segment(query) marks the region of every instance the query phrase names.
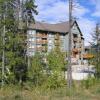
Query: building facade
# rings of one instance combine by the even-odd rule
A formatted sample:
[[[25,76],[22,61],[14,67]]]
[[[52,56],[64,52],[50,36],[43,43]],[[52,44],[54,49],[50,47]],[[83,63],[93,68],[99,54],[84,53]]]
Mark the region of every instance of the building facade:
[[[59,47],[62,52],[68,52],[69,32],[68,33],[69,29],[69,22],[65,22],[54,24],[50,24],[39,22],[34,23],[36,24],[31,24],[29,27],[27,34],[27,55],[30,56],[35,56],[33,55],[37,52],[49,52],[53,49]],[[76,63],[82,63],[83,59],[84,49],[84,39],[81,31],[76,21],[73,21],[72,24],[72,38],[71,36],[72,44],[72,62],[74,63],[78,62]]]

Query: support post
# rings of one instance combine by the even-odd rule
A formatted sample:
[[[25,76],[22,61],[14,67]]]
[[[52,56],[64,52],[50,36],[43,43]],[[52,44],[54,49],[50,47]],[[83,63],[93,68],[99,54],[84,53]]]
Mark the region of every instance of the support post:
[[[68,53],[68,64],[67,77],[68,84],[68,88],[71,88],[72,86],[72,69],[71,66],[72,68],[71,62],[72,48],[72,38],[71,40],[72,36],[71,30],[72,22],[72,0],[69,0],[69,40]]]
[[[96,29],[97,41],[97,65],[96,63],[97,71],[97,76],[99,73],[99,67],[98,62],[99,64],[99,24],[96,24]]]

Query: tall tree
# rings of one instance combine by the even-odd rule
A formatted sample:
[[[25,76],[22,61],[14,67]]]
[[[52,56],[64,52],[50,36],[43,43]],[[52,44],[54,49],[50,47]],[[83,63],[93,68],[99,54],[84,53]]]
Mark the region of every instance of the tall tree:
[[[26,1],[21,4],[23,4],[22,15],[23,20],[26,24],[25,29],[26,27],[26,34],[28,34],[28,30],[31,23],[35,22],[34,18],[34,14],[36,14],[37,16],[38,13],[36,9],[37,7],[35,4],[35,0],[24,0]],[[29,70],[30,66],[31,60],[29,56],[29,55],[28,51],[29,53],[28,49],[29,41],[27,43],[27,65]]]
[[[38,86],[43,84],[45,77],[46,77],[44,71],[45,70],[44,67],[42,60],[42,55],[40,53],[36,53],[33,58],[30,59],[32,59],[31,66],[29,69],[29,76],[32,81],[34,84],[34,85]]]
[[[34,16],[34,14],[38,14],[37,9],[36,11],[37,6],[35,4],[35,0],[25,0],[25,2],[23,4],[23,19],[24,17],[26,21],[27,18],[28,22],[32,22],[35,21],[34,18],[33,14]]]
[[[34,4],[35,3],[31,0],[28,0],[21,3],[21,1],[24,1],[22,0],[0,0],[0,36],[3,36],[1,37],[0,38],[0,58],[4,57],[3,58],[3,59],[4,60],[0,59],[0,62],[3,62],[4,70],[5,75],[7,75],[9,79],[9,76],[11,75],[15,75],[14,76],[20,83],[23,79],[24,80],[26,71],[27,71],[26,61],[25,57],[26,53],[25,51],[27,47],[25,44],[25,39],[27,38],[23,35],[27,35],[25,34],[21,34],[25,32],[23,30],[19,30],[19,26],[18,26],[20,22],[19,20],[19,16],[23,19],[25,18],[19,14],[22,14],[20,13],[20,9],[17,7],[19,7],[18,5],[20,4],[20,8],[21,8],[23,13],[22,15],[25,14],[28,16],[32,16],[30,17],[30,21],[33,16],[34,19],[32,9],[35,11],[34,8],[37,6],[33,6]],[[16,13],[16,8],[18,8],[18,12],[17,11],[18,15],[19,13],[18,18],[16,21],[17,16]],[[3,27],[5,26],[5,36],[3,33],[3,29],[4,31]],[[11,74],[9,75],[5,72],[7,72],[7,69],[10,73]],[[4,56],[3,54],[2,56],[2,52],[5,52]],[[5,44],[3,44],[3,39],[5,42]],[[29,14],[27,13],[32,12]],[[4,17],[5,15],[5,19]]]
[[[93,33],[92,34],[93,42],[91,43],[93,50],[92,50],[95,56],[95,60],[94,58],[95,62],[94,60],[96,68],[97,76],[100,77],[100,25],[98,24],[96,24],[95,32]]]
[[[47,55],[47,63],[48,67],[47,65],[49,72],[49,76],[47,82],[48,89],[49,88],[56,88],[62,86],[60,85],[64,85],[65,75],[66,74],[62,72],[65,72],[66,67],[65,69],[66,64],[65,57],[65,53],[61,52],[60,49],[56,48],[58,49],[54,48],[56,49],[52,51]]]

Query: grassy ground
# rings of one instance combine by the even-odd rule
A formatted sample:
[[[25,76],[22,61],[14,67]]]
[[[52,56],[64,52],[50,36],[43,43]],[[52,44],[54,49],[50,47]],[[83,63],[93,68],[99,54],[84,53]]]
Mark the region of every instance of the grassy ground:
[[[27,87],[21,88],[18,86],[11,85],[3,87],[0,91],[0,100],[100,100],[100,81],[97,82],[87,89],[84,87],[80,85],[81,84],[77,82],[74,84],[78,84],[76,85],[75,85],[73,89],[70,91],[69,92],[67,88],[65,88],[65,87],[53,90],[45,90],[38,88],[34,87],[36,88],[32,87]]]

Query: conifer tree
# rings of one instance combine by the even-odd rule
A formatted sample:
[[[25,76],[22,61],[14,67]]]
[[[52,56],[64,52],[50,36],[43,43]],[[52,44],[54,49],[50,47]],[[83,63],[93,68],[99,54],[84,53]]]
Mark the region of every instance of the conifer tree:
[[[98,24],[96,24],[95,32],[92,33],[93,42],[91,43],[92,47],[94,50],[92,50],[95,56],[94,60],[96,68],[96,73],[97,77],[100,77],[100,25]]]
[[[20,2],[20,0],[0,0],[0,67],[2,67],[2,55],[3,57],[2,53],[3,51],[5,52],[4,57],[4,70],[5,76],[7,76],[5,80],[8,82],[12,80],[12,79],[17,80],[21,83],[21,82],[26,79],[25,78],[27,74],[27,69],[26,60],[25,58],[27,46],[25,44],[26,39],[25,35],[27,34],[23,34],[25,29],[21,30],[20,31],[18,24],[19,26],[19,18],[16,20],[17,17],[20,17],[16,15],[16,13],[20,14],[20,8],[17,13],[16,11],[16,7],[17,9]],[[20,7],[23,8],[23,14],[21,15],[25,14],[29,16],[31,16],[29,19],[31,20],[32,17],[32,12],[33,14],[32,9],[33,11],[35,7],[34,5],[33,7],[34,3],[32,0],[28,0],[23,2]],[[5,36],[3,37],[3,28],[5,25]],[[3,45],[3,39],[5,40],[5,45]],[[24,17],[20,15],[23,20],[24,18]],[[31,12],[31,14],[28,15],[29,12]],[[5,19],[4,17],[5,14]],[[9,72],[9,74],[7,73]],[[27,11],[27,14],[26,13]],[[7,71],[8,69],[8,72]]]

